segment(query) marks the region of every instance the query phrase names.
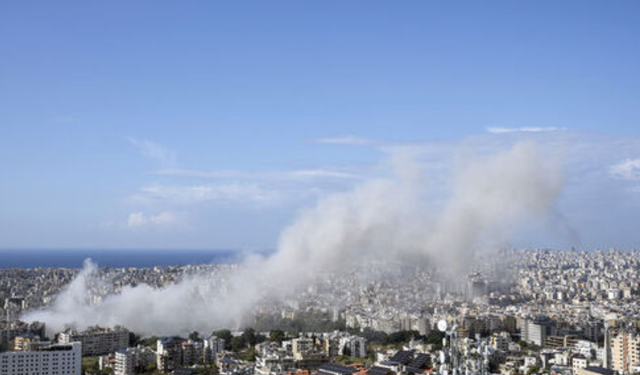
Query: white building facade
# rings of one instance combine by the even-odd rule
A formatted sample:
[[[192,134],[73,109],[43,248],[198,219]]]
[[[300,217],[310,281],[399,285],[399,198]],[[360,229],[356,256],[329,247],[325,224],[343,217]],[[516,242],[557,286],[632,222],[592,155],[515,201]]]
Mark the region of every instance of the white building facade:
[[[129,331],[121,327],[115,327],[115,329],[95,327],[91,327],[84,331],[80,332],[69,330],[60,333],[58,342],[62,343],[81,342],[84,356],[92,356],[108,354],[121,349],[127,349],[129,342]]]
[[[39,346],[37,350],[27,351],[13,351],[0,353],[0,375],[81,375],[81,368],[82,352],[81,343],[75,342],[67,344],[54,344],[46,346]]]

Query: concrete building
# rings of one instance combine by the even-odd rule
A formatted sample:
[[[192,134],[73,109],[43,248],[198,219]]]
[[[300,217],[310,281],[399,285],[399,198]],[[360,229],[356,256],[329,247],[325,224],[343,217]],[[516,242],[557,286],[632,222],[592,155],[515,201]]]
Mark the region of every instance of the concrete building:
[[[35,322],[31,323],[27,323],[19,321],[0,321],[0,351],[10,349],[12,341],[19,336],[26,335],[37,336],[44,340],[45,334],[45,327],[44,323]]]
[[[359,337],[351,337],[347,343],[348,347],[348,352],[350,356],[364,358],[368,355],[367,354],[366,339]]]
[[[116,375],[131,375],[135,373],[136,369],[140,368],[144,368],[149,365],[155,363],[156,359],[156,353],[151,348],[142,346],[118,350],[115,354],[114,373]]]
[[[554,334],[554,329],[552,322],[548,318],[540,316],[533,319],[526,319],[523,325],[522,332],[522,336],[523,340],[527,342],[541,347],[545,346],[546,338]]]
[[[189,367],[201,363],[203,359],[203,343],[200,341],[195,342],[191,340],[183,341],[181,345],[182,347],[182,352],[181,365],[185,367]]]
[[[12,339],[10,345],[10,350],[17,351],[25,351],[29,350],[31,345],[35,343],[40,343],[40,336],[32,333],[26,333],[17,336]]]
[[[129,343],[129,331],[121,327],[115,327],[114,329],[97,327],[96,326],[80,332],[72,330],[68,330],[60,333],[58,341],[61,343],[82,342],[82,356],[94,356],[112,353],[118,350],[127,348]]]
[[[503,332],[499,333],[495,333],[490,337],[489,342],[494,348],[503,352],[505,352],[509,351],[509,343],[511,342],[511,338],[508,332]]]
[[[580,369],[584,369],[588,367],[588,362],[587,358],[581,355],[577,355],[572,358],[572,369],[574,374],[577,374]]]
[[[615,370],[621,373],[625,372],[634,373],[640,369],[640,334],[621,330],[612,335],[610,340],[611,356],[611,369]]]
[[[50,344],[45,346],[39,345],[35,350],[11,352],[4,352],[0,353],[0,375],[81,375],[81,370],[82,350],[81,343],[75,342],[67,344]]]
[[[292,350],[293,356],[295,360],[302,360],[305,354],[313,352],[314,347],[314,343],[312,339],[304,337],[305,338],[297,338],[292,340]]]
[[[326,337],[322,339],[322,348],[324,352],[329,358],[333,358],[340,355],[341,343],[340,338],[336,337]]]
[[[225,341],[222,339],[215,336],[211,336],[204,340],[204,351],[205,361],[210,362],[214,362],[217,354],[223,352],[225,349]]]
[[[428,335],[431,331],[430,320],[424,317],[420,317],[413,320],[411,329],[414,330],[418,331],[421,335]]]
[[[115,357],[116,363],[115,361],[114,375],[133,375],[135,370],[135,352],[124,349],[116,351]]]
[[[327,363],[320,366],[318,370],[318,375],[350,375],[358,371],[357,368],[350,366],[346,366],[338,364],[331,363]]]
[[[181,367],[182,361],[182,339],[178,337],[170,337],[166,338],[158,339],[157,344],[157,369],[162,372],[168,373]]]
[[[582,369],[578,369],[577,374],[578,375],[614,375],[615,371],[608,369],[600,367],[587,367]]]

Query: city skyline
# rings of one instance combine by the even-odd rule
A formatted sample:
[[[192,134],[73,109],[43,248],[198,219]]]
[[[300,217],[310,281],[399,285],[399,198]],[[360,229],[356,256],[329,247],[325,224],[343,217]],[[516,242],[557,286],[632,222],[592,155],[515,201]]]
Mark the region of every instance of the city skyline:
[[[77,2],[0,2],[0,375],[640,375],[640,254],[636,225],[640,220],[640,3],[573,0],[452,2],[354,0],[346,2],[309,1]]]

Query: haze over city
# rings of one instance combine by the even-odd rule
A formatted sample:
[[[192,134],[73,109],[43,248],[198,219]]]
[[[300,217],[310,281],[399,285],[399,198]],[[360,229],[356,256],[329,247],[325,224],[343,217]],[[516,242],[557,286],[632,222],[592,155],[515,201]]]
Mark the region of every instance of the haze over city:
[[[501,2],[291,2],[70,2],[0,3],[0,375],[628,375],[640,373],[640,256],[636,224],[640,219],[640,52],[640,4],[631,1]]]

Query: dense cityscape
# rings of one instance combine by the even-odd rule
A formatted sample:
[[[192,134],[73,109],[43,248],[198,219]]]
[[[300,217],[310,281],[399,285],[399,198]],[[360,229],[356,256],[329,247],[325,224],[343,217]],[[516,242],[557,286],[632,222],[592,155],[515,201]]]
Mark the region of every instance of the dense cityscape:
[[[640,252],[598,251],[512,250],[484,256],[475,262],[467,277],[452,281],[434,268],[415,264],[375,262],[367,266],[367,277],[361,268],[350,274],[321,275],[316,282],[284,300],[264,300],[234,327],[220,327],[213,320],[207,332],[176,332],[177,336],[158,337],[152,332],[141,335],[128,327],[75,327],[72,322],[61,332],[52,332],[46,329],[47,322],[20,321],[28,312],[47,308],[79,273],[80,269],[6,269],[0,271],[1,343],[0,374],[8,374],[11,366],[51,366],[51,374],[80,373],[127,375],[157,372],[179,374],[198,373],[276,375],[313,373],[337,375],[357,374],[380,375],[436,373],[441,374],[544,374],[583,375],[640,372],[640,336],[637,332],[640,273]],[[100,268],[86,295],[90,303],[100,305],[106,295],[118,294],[124,286],[162,289],[192,275],[205,274],[224,282],[224,275],[236,265],[195,265],[187,266],[140,268]],[[71,353],[61,360],[47,353]]]
[[[0,1],[0,375],[640,375],[640,122],[640,0],[433,1],[413,0],[71,1]]]

